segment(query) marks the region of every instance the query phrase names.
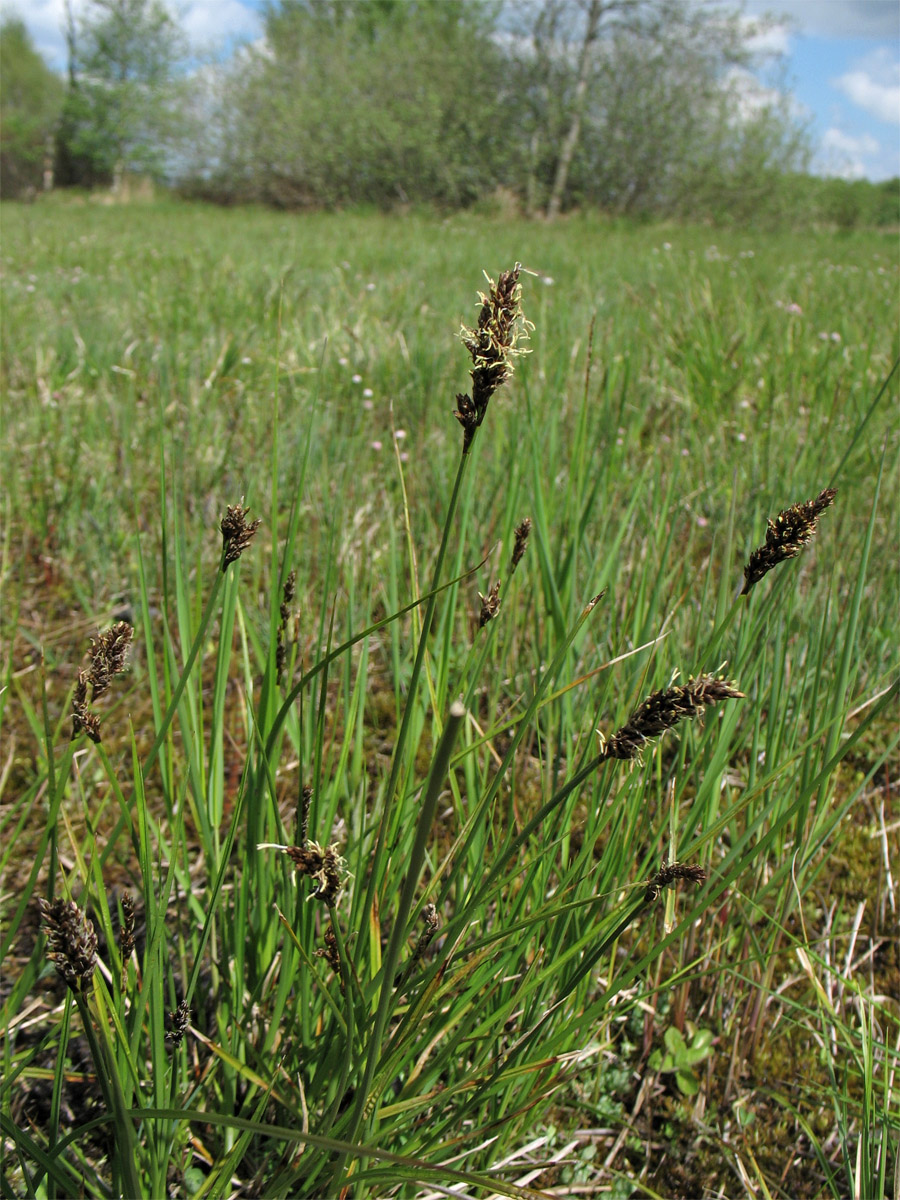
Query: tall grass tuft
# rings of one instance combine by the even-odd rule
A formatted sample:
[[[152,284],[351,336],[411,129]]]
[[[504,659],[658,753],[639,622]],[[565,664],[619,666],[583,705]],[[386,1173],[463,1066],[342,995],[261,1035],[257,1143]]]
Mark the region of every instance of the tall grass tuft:
[[[5,1038],[0,1113],[11,1195],[347,1196],[556,1195],[585,1186],[654,1191],[640,1129],[729,1125],[731,1141],[709,1151],[754,1193],[778,1176],[754,1139],[745,1085],[761,1052],[768,1011],[820,1049],[841,1161],[811,1097],[772,1088],[764,1103],[797,1120],[828,1194],[883,1188],[898,1127],[896,1017],[864,975],[856,946],[830,947],[806,929],[840,833],[897,741],[884,733],[898,686],[880,670],[862,680],[854,667],[868,560],[880,517],[875,490],[848,590],[838,578],[850,517],[834,506],[840,533],[821,537],[809,577],[782,576],[751,605],[733,595],[755,497],[735,489],[704,549],[674,519],[677,486],[648,466],[617,495],[628,442],[647,436],[629,401],[627,367],[610,358],[597,385],[586,371],[578,436],[601,436],[591,405],[627,431],[621,452],[608,436],[597,457],[573,442],[569,480],[545,474],[557,426],[541,441],[539,410],[551,404],[544,325],[529,318],[519,264],[489,282],[462,343],[472,363],[470,392],[455,394],[463,442],[433,501],[397,455],[387,534],[373,508],[343,509],[340,480],[308,480],[309,449],[340,414],[313,406],[289,488],[282,477],[284,408],[271,436],[271,508],[264,522],[241,499],[219,520],[183,495],[164,410],[158,411],[160,529],[155,539],[136,523],[134,625],[120,620],[93,642],[89,666],[70,682],[64,707],[45,657],[37,702],[19,686],[37,763],[15,820],[42,813],[35,860],[8,918],[2,952],[17,956],[3,1000]],[[782,512],[746,564],[743,595],[809,541],[836,488]],[[95,703],[123,670],[130,646],[134,687],[126,702],[107,700],[101,741]],[[292,402],[291,352],[280,347],[270,384],[281,405]],[[319,537],[315,488],[339,509],[340,520]],[[240,495],[235,465],[223,455],[218,483]],[[537,353],[515,377],[512,366],[532,331]],[[774,972],[786,955],[802,969],[788,986]],[[687,364],[691,371],[715,370],[714,349]],[[25,1019],[38,994],[47,997],[36,1028]],[[608,1128],[603,1163],[587,1154]]]

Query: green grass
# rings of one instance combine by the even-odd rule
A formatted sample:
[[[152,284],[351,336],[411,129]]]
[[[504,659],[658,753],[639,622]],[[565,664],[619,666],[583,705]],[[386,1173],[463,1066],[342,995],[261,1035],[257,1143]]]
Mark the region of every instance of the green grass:
[[[889,811],[897,740],[897,268],[893,236],[780,236],[570,219],[552,227],[468,216],[289,215],[164,204],[122,207],[52,203],[3,208],[3,660],[0,858],[4,874],[2,1119],[7,1195],[229,1195],[236,1185],[263,1196],[425,1196],[458,1182],[473,1197],[592,1185],[619,1194],[885,1195],[897,1160],[898,1088],[896,817]],[[455,334],[478,317],[476,289],[518,260],[537,274],[521,276],[532,351],[497,395],[465,461],[454,411],[472,365]],[[722,673],[744,692],[647,746],[640,763],[595,762],[602,743],[675,674]],[[67,992],[48,961],[35,900],[65,894],[90,911],[108,970],[87,1000]],[[136,626],[130,669],[98,704],[103,741],[70,740],[73,691],[91,637],[124,615]],[[766,517],[836,486],[812,543],[738,599],[748,554],[765,540]],[[274,846],[300,843],[306,785],[310,839],[345,859],[343,892],[326,904]],[[243,497],[263,526],[238,565],[221,572],[220,517]],[[115,934],[120,890],[136,895],[141,922],[136,958],[122,967]],[[709,873],[652,898],[647,881],[674,859]],[[281,682],[275,665],[283,582],[296,570]],[[534,524],[525,559],[509,574],[513,529],[527,515]],[[167,1017],[186,998],[192,1026],[179,1046],[166,1039]],[[479,630],[479,595],[503,578],[499,616]],[[426,904],[435,904],[440,927],[417,960]]]

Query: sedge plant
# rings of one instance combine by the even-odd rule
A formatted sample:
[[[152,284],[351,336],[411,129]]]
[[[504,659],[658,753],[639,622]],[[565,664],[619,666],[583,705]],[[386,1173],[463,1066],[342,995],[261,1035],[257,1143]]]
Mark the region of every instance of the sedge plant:
[[[752,1059],[774,982],[768,963],[784,945],[794,948],[818,995],[831,1072],[856,1027],[863,1101],[848,1096],[836,1110],[848,1143],[843,1170],[858,1188],[884,1182],[896,1108],[888,1080],[897,1058],[878,1064],[872,1047],[878,1022],[871,1001],[836,1004],[821,981],[828,968],[789,927],[797,896],[811,888],[844,807],[825,802],[836,771],[896,698],[897,683],[884,687],[844,738],[860,595],[839,632],[802,611],[787,574],[839,493],[832,485],[782,511],[746,562],[743,590],[709,572],[698,587],[696,641],[679,647],[648,622],[666,582],[645,577],[622,625],[622,646],[585,670],[583,657],[611,599],[602,562],[584,596],[576,596],[577,555],[557,560],[539,473],[539,441],[531,430],[525,464],[536,473],[532,516],[503,508],[511,549],[505,580],[476,542],[485,458],[504,418],[495,404],[533,327],[524,314],[520,265],[490,279],[461,341],[471,360],[471,389],[455,397],[462,444],[435,547],[416,545],[405,497],[409,583],[428,559],[427,582],[399,598],[401,554],[391,558],[390,605],[369,593],[340,611],[331,597],[314,613],[295,610],[302,574],[302,477],[278,539],[277,436],[274,442],[268,608],[262,615],[242,577],[263,524],[242,501],[226,506],[218,568],[204,574],[189,566],[179,493],[164,514],[162,604],[154,603],[156,570],[137,545],[141,588],[135,627],[120,621],[101,634],[72,686],[66,717],[53,718],[47,689],[32,722],[43,755],[46,822],[37,862],[4,937],[4,954],[27,926],[29,903],[43,891],[43,928],[6,1000],[7,1029],[52,962],[66,990],[42,1043],[6,1041],[1,1114],[13,1192],[33,1194],[230,1196],[235,1181],[263,1196],[418,1196],[458,1185],[472,1195],[537,1196],[524,1147],[554,1106],[592,1105],[611,1061],[647,1015],[659,1016],[668,1049],[682,1047],[692,979],[721,978],[752,986],[738,1051]],[[126,715],[108,696],[138,645],[152,698],[152,730],[130,728],[128,754],[114,761],[105,750],[106,730]],[[538,662],[525,663],[502,702],[495,675],[531,586],[539,588],[549,613]],[[782,633],[826,637],[844,670],[826,705],[823,654],[812,655],[793,696],[780,683],[792,654]],[[17,1101],[17,1085],[50,1063],[48,1117],[37,1127]],[[92,1102],[73,1129],[63,1127],[71,1057],[82,1043],[80,1079]],[[134,887],[116,895],[105,883],[115,845],[127,847]],[[373,716],[371,689],[390,667],[396,704]],[[471,577],[488,569],[476,612],[460,619]],[[713,1068],[715,1040],[707,1033],[689,1065]],[[659,1078],[676,1068],[647,1052],[641,1069]],[[610,540],[626,546],[635,513],[631,508]],[[743,514],[736,503],[726,526],[732,549]]]

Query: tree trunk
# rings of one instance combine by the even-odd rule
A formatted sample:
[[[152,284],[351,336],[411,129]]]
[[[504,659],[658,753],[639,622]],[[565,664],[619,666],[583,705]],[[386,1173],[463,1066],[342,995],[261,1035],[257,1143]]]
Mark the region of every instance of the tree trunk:
[[[531,219],[538,214],[538,191],[537,166],[539,154],[540,140],[539,130],[535,129],[530,140],[529,168],[526,186],[526,216]]]
[[[552,220],[559,214],[564,196],[571,164],[580,134],[581,122],[585,106],[591,65],[591,49],[598,36],[600,21],[603,11],[603,0],[590,0],[585,33],[580,52],[577,81],[573,99],[570,124],[559,154],[554,182],[547,210],[547,219]]]
[[[54,184],[54,161],[55,141],[54,134],[50,133],[45,140],[42,173],[42,191],[47,192],[52,191]]]

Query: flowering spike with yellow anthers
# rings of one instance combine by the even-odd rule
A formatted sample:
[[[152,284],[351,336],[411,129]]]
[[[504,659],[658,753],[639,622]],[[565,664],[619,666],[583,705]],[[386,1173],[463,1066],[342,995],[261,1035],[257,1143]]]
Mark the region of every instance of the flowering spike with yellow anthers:
[[[323,847],[314,841],[307,841],[304,846],[286,846],[283,851],[291,858],[298,874],[308,876],[316,882],[316,887],[310,896],[322,900],[329,905],[333,905],[337,899],[347,875],[346,862],[339,854],[336,846]]]
[[[768,519],[765,544],[753,552],[744,570],[744,586],[741,594],[745,595],[771,570],[781,562],[796,556],[802,547],[810,541],[815,532],[817,521],[822,512],[834,502],[837,489],[827,488],[814,499],[794,505],[780,512],[774,520]]]
[[[487,293],[480,293],[481,307],[476,328],[461,326],[460,337],[473,360],[472,381],[472,394],[458,394],[455,415],[464,428],[463,452],[468,452],[476,430],[484,419],[491,396],[513,373],[513,359],[527,351],[517,343],[527,340],[533,325],[523,315],[521,307],[521,286],[518,282],[522,264],[516,263],[513,269],[502,273],[496,282],[484,273],[490,287]]]

